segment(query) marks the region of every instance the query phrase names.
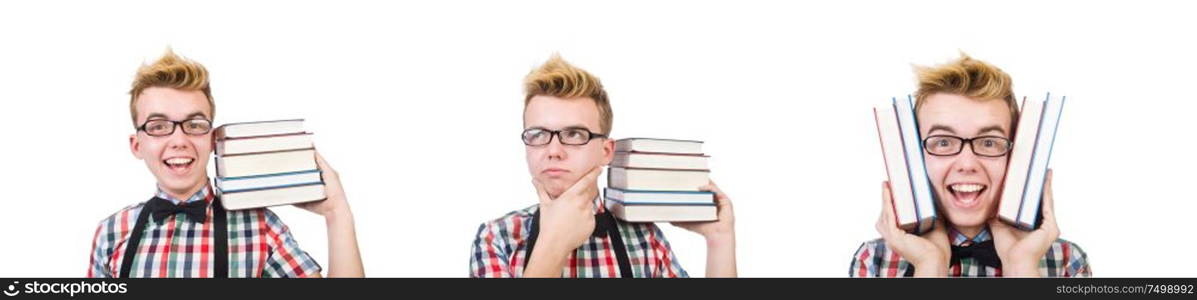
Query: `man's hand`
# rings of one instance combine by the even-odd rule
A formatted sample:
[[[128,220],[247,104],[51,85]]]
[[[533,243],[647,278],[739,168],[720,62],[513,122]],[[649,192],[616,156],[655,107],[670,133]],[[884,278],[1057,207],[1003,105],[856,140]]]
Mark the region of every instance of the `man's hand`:
[[[567,257],[577,248],[589,239],[593,233],[595,226],[594,216],[595,212],[594,199],[598,196],[597,179],[602,171],[602,166],[596,166],[555,199],[550,197],[541,183],[534,179],[533,184],[536,188],[539,199],[539,221],[538,225],[539,235],[532,257],[528,257],[528,265],[524,273],[524,277],[559,277]]]
[[[329,247],[329,260],[328,277],[364,277],[364,269],[357,241],[353,216],[351,212],[337,172],[326,162],[320,154],[316,153],[315,158],[325,185],[326,200],[297,204],[295,206],[323,216],[326,222]]]
[[[1017,229],[996,219],[990,219],[989,224],[993,236],[995,248],[1002,263],[1003,276],[1010,277],[1041,277],[1038,266],[1045,253],[1057,239],[1060,234],[1054,214],[1054,201],[1052,193],[1052,172],[1049,168],[1045,181],[1042,197],[1042,224],[1038,229],[1028,232]]]
[[[707,241],[707,268],[706,277],[737,277],[735,250],[734,214],[730,198],[711,180],[707,185],[699,188],[700,190],[713,192],[716,204],[718,220],[702,222],[672,222],[673,225],[702,235]]]
[[[882,236],[887,247],[895,252],[915,266],[915,277],[946,277],[951,256],[950,245],[942,218],[937,218],[936,223],[933,230],[921,236],[908,233],[898,227],[893,206],[891,191],[888,182],[883,182],[883,192],[882,196],[883,204],[882,212],[876,224],[876,229]]]

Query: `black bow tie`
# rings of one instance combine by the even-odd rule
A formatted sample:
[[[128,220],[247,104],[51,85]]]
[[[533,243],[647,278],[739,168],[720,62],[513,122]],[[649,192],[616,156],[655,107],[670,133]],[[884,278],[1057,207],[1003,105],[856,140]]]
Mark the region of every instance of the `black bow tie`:
[[[191,222],[202,223],[206,222],[208,202],[203,200],[189,202],[177,205],[167,200],[157,197],[146,203],[145,208],[151,215],[157,223],[161,223],[167,216],[182,213],[186,215]]]
[[[950,261],[952,265],[959,263],[960,259],[973,257],[979,264],[996,268],[1001,268],[1001,261],[995,250],[993,240],[986,241],[966,246],[951,246],[951,256]]]
[[[614,225],[614,219],[609,212],[605,211],[595,215],[595,226],[594,230],[592,234],[595,237],[602,237],[607,236],[609,231]]]

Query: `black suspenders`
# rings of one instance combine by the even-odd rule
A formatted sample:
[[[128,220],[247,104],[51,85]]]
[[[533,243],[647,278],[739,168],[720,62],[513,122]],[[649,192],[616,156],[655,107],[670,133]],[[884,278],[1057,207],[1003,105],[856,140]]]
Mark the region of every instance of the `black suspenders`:
[[[627,253],[627,249],[624,244],[622,236],[618,228],[618,224],[613,216],[609,213],[603,213],[596,217],[596,227],[599,222],[608,222],[607,236],[611,239],[614,248],[613,251],[618,262],[622,278],[632,278],[633,274],[629,258]],[[539,233],[539,209],[534,214],[530,226],[532,227],[528,237],[523,264],[526,269],[528,262],[531,258]]]
[[[221,204],[219,197],[215,197],[211,205],[213,210],[214,239],[215,243],[214,252],[214,270],[213,278],[225,278],[229,277],[228,270],[228,259],[227,218],[226,212]],[[134,226],[125,250],[122,261],[119,278],[128,278],[131,273],[134,257],[138,250],[145,228],[152,213],[144,206],[143,206]]]

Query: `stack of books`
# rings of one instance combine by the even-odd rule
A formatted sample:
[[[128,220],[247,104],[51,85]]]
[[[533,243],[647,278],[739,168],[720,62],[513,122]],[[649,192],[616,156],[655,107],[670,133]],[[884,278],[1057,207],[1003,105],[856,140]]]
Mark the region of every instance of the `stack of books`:
[[[232,123],[218,127],[214,132],[216,161],[216,189],[226,210],[235,210],[292,204],[326,199],[321,174],[315,161],[312,134],[304,131],[302,119]]]
[[[1064,97],[1054,98],[1049,93],[1044,101],[1028,100],[1024,98],[1018,122],[1002,191],[999,202],[999,219],[1023,230],[1034,230],[1041,224],[1040,208],[1046,173],[1065,99]]]
[[[915,117],[913,99],[909,96],[904,99],[895,98],[874,108],[875,119],[890,187],[896,222],[900,228],[912,233],[919,234],[929,231],[933,228],[936,217],[935,198],[926,170],[923,157],[923,147]]]
[[[717,209],[712,192],[700,191],[700,187],[709,184],[708,156],[703,154],[701,141],[642,138],[629,138],[616,141],[616,152],[608,170],[608,184],[605,190],[606,207],[615,217],[631,222],[717,221]]]

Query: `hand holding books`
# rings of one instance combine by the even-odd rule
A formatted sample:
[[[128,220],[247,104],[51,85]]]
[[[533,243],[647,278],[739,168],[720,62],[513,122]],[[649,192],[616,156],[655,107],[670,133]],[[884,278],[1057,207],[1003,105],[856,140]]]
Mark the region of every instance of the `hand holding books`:
[[[1041,275],[1039,271],[1039,261],[1045,256],[1047,251],[1058,238],[1060,234],[1054,215],[1054,204],[1051,184],[1052,178],[1052,171],[1048,169],[1043,187],[1041,213],[1043,222],[1037,229],[1028,232],[1015,227],[997,219],[991,219],[988,224],[993,235],[995,249],[1002,262],[1004,275],[1008,277],[1037,277]]]
[[[524,277],[558,277],[567,257],[590,238],[596,225],[594,217],[595,213],[594,199],[598,196],[597,178],[602,172],[602,167],[596,167],[555,198],[550,196],[542,183],[533,178],[539,201],[539,224],[536,225],[539,231],[539,242],[534,247],[531,257],[527,257],[528,263],[524,273]]]
[[[239,210],[325,200],[325,187],[320,170],[316,162],[312,134],[303,130],[303,119],[286,120],[231,123],[218,127],[213,134],[216,158],[216,190],[225,208],[231,210]]]
[[[624,138],[616,141],[615,154],[610,164],[608,179],[608,187],[605,191],[606,205],[613,215],[628,222],[669,222],[714,221],[719,217],[713,192],[699,189],[710,183],[707,156],[703,154],[701,141],[647,138]]]
[[[333,216],[349,214],[350,210],[337,172],[330,166],[318,152],[314,152],[315,159],[324,182],[324,187],[326,200],[321,201],[297,203],[295,206],[328,218]]]
[[[920,235],[912,234],[899,227],[895,213],[891,190],[888,182],[883,182],[882,199],[883,205],[882,212],[876,224],[876,229],[882,236],[887,248],[891,249],[915,266],[915,277],[942,277],[947,275],[946,270],[949,265],[951,255],[950,244],[942,218],[937,218],[931,231]]]
[[[671,222],[672,225],[697,233],[709,240],[721,238],[730,238],[734,239],[734,214],[731,201],[727,195],[719,189],[717,185],[711,180],[709,184],[699,188],[700,191],[705,191],[714,193],[714,201],[716,202],[717,216],[717,221],[711,221]]]

